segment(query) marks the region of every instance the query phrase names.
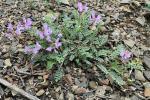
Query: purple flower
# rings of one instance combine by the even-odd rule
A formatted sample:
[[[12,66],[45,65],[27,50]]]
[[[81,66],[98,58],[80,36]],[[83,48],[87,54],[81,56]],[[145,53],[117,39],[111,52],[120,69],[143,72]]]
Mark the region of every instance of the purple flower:
[[[22,22],[18,22],[18,24],[16,28],[16,34],[19,35],[20,35],[23,30],[25,29],[23,25],[20,23]]]
[[[35,54],[37,54],[42,47],[37,41],[36,44],[34,48],[32,49],[32,53]]]
[[[52,47],[48,47],[46,50],[50,52],[54,49]]]
[[[55,48],[59,49],[58,48],[62,45],[62,41],[61,43],[59,38],[57,38],[55,42]]]
[[[94,24],[94,25],[100,22],[101,18],[101,16],[100,15],[96,15],[95,11],[92,11],[91,14],[90,18],[90,22]]]
[[[23,17],[23,21],[25,29],[27,29],[31,28],[32,22],[33,21],[29,18],[25,19],[27,18]]]
[[[6,37],[11,40],[13,39],[13,37],[12,33],[7,32],[9,33],[5,33],[5,37]]]
[[[52,31],[50,27],[47,26],[49,25],[45,23],[43,24],[44,34],[46,36],[48,36],[52,34]]]
[[[24,52],[27,54],[28,53],[32,53],[32,48],[28,46],[25,46]]]
[[[13,25],[10,23],[9,22],[7,27],[8,31],[13,31]]]
[[[44,33],[38,30],[37,30],[36,34],[41,38],[39,39],[44,39]]]
[[[122,60],[126,60],[130,58],[132,55],[132,53],[126,50],[124,52],[123,50],[120,54],[120,55],[122,59]]]
[[[77,7],[78,5],[78,10],[80,13],[85,12],[88,10],[87,4],[84,5],[80,2],[78,2]]]
[[[19,35],[21,34],[21,30],[19,26],[17,26],[16,30],[16,34]]]
[[[32,22],[33,21],[29,18],[27,18],[25,25],[26,30],[27,29],[31,28]]]

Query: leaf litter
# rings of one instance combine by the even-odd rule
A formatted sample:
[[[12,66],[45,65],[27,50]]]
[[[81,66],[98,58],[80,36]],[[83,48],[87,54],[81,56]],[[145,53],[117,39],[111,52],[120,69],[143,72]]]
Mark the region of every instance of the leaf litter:
[[[24,16],[32,18],[35,22],[34,25],[40,26],[41,24],[40,22],[45,14],[49,16],[49,9],[59,12],[70,10],[72,6],[76,0],[67,0],[60,2],[61,4],[56,4],[57,2],[53,3],[55,0],[52,2],[45,3],[45,1],[37,0],[38,1],[30,0],[26,1],[14,0],[2,0],[2,3],[0,5],[0,18],[1,16],[0,25],[0,43],[2,52],[0,54],[1,58],[0,65],[0,75],[10,82],[27,91],[31,94],[38,96],[42,100],[58,100],[68,98],[66,99],[72,100],[76,99],[81,100],[89,98],[89,100],[92,100],[100,98],[106,99],[107,98],[112,98],[114,94],[115,99],[118,97],[123,98],[122,93],[126,93],[125,98],[135,99],[136,98],[146,98],[150,96],[150,91],[148,86],[142,85],[146,83],[149,85],[148,80],[149,73],[138,70],[131,74],[132,80],[128,80],[126,81],[131,82],[137,91],[133,91],[132,96],[127,95],[128,91],[131,91],[128,86],[121,89],[117,91],[118,87],[111,83],[111,79],[99,73],[97,69],[95,70],[91,70],[87,73],[82,69],[76,69],[71,67],[65,75],[64,75],[62,80],[55,85],[51,80],[52,71],[49,72],[43,68],[43,66],[38,68],[32,65],[31,61],[28,61],[27,56],[23,54],[23,50],[20,49],[29,41],[27,40],[34,41],[31,37],[25,36],[21,36],[19,41],[20,43],[18,47],[18,45],[12,50],[10,50],[12,44],[16,44],[16,40],[9,42],[6,38],[5,40],[3,36],[6,31],[6,26],[7,22],[12,22],[16,24],[18,20]],[[135,53],[135,56],[142,58],[144,68],[150,71],[149,63],[150,57],[148,52],[150,46],[149,43],[150,32],[149,27],[149,14],[145,8],[146,8],[144,4],[148,4],[143,0],[93,0],[93,2],[90,0],[86,0],[82,1],[86,3],[90,6],[89,7],[103,14],[104,19],[104,25],[105,29],[104,33],[109,35],[112,39],[109,41],[122,42],[129,47],[129,49]],[[12,91],[8,91],[8,93],[5,90],[9,88],[2,85],[0,89],[1,93],[1,98],[7,99],[11,99],[15,98],[24,100],[24,98]],[[139,76],[138,77],[139,73],[145,76]],[[88,93],[88,97],[83,95]],[[18,50],[15,52],[10,52],[10,51]],[[13,94],[11,96],[7,94],[9,93]],[[145,88],[140,89],[141,86]],[[82,80],[81,77],[85,77]],[[58,84],[60,87],[58,90]],[[66,4],[68,6],[63,6]]]

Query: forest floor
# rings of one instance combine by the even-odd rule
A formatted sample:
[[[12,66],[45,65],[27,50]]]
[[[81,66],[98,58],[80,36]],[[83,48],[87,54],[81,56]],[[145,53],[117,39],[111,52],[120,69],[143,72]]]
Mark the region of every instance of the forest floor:
[[[62,4],[56,4],[55,0],[50,0],[48,3],[43,0],[0,0],[0,77],[8,81],[9,83],[14,84],[21,89],[37,97],[41,100],[149,100],[150,94],[150,31],[150,8],[147,8],[148,1],[144,0],[83,0],[83,3],[87,3],[88,7],[95,10],[102,15],[104,25],[102,28],[102,33],[106,34],[112,37],[110,41],[120,42],[124,43],[135,56],[141,59],[143,66],[145,70],[142,71],[136,70],[132,73],[132,79],[134,79],[133,83],[124,87],[120,87],[112,83],[110,78],[104,78],[103,74],[98,72],[97,68],[93,68],[86,71],[81,68],[70,67],[66,67],[65,70],[67,72],[59,82],[53,82],[53,78],[52,71],[48,71],[46,68],[33,66],[26,55],[23,52],[24,46],[26,45],[26,41],[31,41],[30,36],[22,36],[20,41],[10,41],[4,37],[6,30],[7,23],[11,22],[15,23],[23,17],[29,17],[34,20],[33,25],[40,26],[42,18],[51,10],[58,12],[62,12],[74,6],[73,0],[69,0],[70,5]],[[0,100],[28,100],[28,99],[15,91],[4,85],[0,83]],[[95,77],[100,76],[102,77]]]

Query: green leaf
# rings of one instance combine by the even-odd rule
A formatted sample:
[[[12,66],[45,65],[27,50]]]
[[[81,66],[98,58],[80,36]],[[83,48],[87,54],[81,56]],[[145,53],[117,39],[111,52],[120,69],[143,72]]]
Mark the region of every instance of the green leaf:
[[[98,64],[97,67],[103,72],[107,75],[108,74],[109,74],[108,70],[101,64]]]
[[[99,50],[97,54],[99,55],[97,56],[108,56],[108,54],[111,54],[111,50]]]
[[[126,84],[124,80],[123,82],[123,80],[116,72],[112,71],[109,72],[110,77],[112,77],[112,78],[117,84],[121,86]]]
[[[101,37],[100,35],[98,39],[99,41],[99,46],[101,46],[107,43],[108,39],[108,35],[101,35]]]
[[[55,63],[54,61],[47,61],[47,67],[49,70],[52,69],[52,68]]]
[[[67,0],[55,0],[59,3],[68,4],[69,6],[69,1]]]
[[[71,61],[73,61],[74,57],[75,58],[74,54],[71,54],[70,58],[68,59]]]
[[[58,68],[59,69],[55,72],[54,79],[56,83],[57,81],[58,83],[59,79],[60,81],[63,76],[63,69],[62,68]]]

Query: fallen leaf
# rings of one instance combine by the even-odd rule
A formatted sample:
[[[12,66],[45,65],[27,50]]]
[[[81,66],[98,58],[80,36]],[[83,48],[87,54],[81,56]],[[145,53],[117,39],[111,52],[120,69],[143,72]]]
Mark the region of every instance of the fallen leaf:
[[[83,88],[77,88],[75,91],[76,94],[82,94],[87,92],[87,89]]]
[[[72,93],[68,92],[67,95],[68,100],[74,100],[74,95]]]
[[[146,25],[145,24],[145,17],[139,17],[135,19],[137,20],[136,21],[142,26]]]
[[[100,84],[104,85],[108,85],[109,84],[109,80],[107,79],[103,79],[105,80],[100,80]]]
[[[125,4],[127,4],[131,2],[131,0],[121,0],[120,3]]]
[[[66,74],[63,78],[65,82],[69,85],[72,85],[73,84],[72,77],[70,74]]]
[[[134,41],[130,39],[128,40],[124,40],[124,43],[130,47],[132,48],[135,44],[135,41]]]
[[[6,59],[4,62],[6,67],[11,66],[12,66],[12,64],[10,60],[11,59]]]
[[[96,92],[95,91],[95,96],[102,97],[103,97],[106,91],[106,87],[107,88],[104,84],[103,86],[98,86]]]

